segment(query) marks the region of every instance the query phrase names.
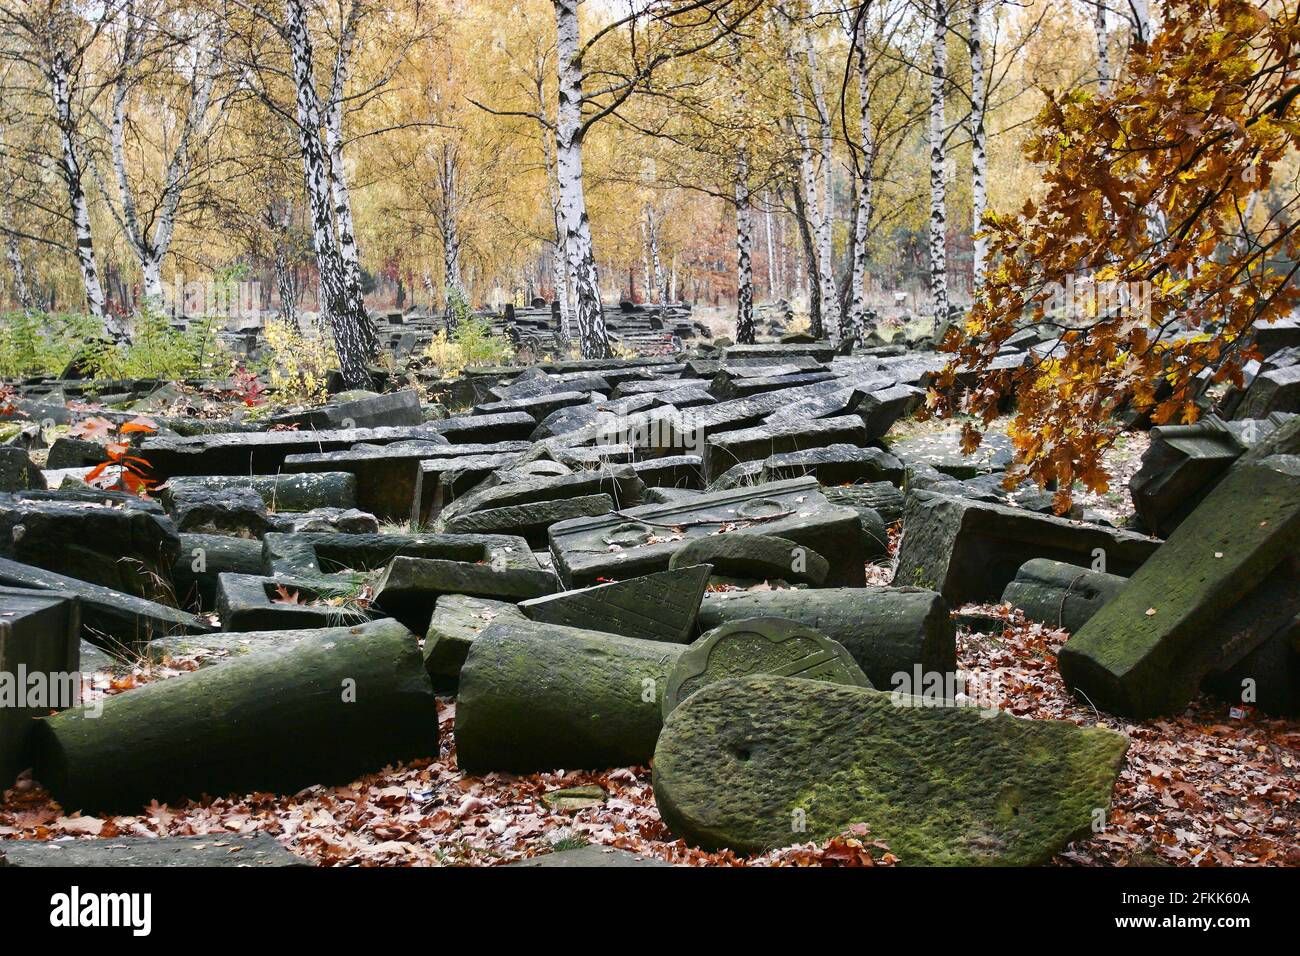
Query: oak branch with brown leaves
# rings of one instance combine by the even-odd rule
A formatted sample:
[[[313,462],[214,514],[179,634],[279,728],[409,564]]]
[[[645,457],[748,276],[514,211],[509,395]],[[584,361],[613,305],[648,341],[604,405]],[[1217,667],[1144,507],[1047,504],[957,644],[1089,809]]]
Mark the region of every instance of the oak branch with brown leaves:
[[[963,444],[973,450],[1007,398],[1014,396],[1017,409],[1011,431],[1019,459],[1007,476],[1009,485],[1031,478],[1046,486],[1056,482],[1058,507],[1067,507],[1076,481],[1099,493],[1108,487],[1101,459],[1119,431],[1119,414],[1148,414],[1156,424],[1197,420],[1197,397],[1213,383],[1241,384],[1243,365],[1252,359],[1251,330],[1289,314],[1300,299],[1295,279],[1300,257],[1294,197],[1262,204],[1285,157],[1300,144],[1300,6],[1280,3],[1265,10],[1243,0],[1180,0],[1168,6],[1164,28],[1149,44],[1134,43],[1123,71],[1107,94],[1079,90],[1048,100],[1027,154],[1043,168],[1044,190],[1014,215],[987,214],[982,221],[993,261],[985,289],[964,326],[951,328],[943,347],[955,357],[928,396],[928,410],[939,416],[967,414]],[[1010,337],[1030,325],[1048,326],[1058,337],[1018,368],[999,367],[999,352]]]

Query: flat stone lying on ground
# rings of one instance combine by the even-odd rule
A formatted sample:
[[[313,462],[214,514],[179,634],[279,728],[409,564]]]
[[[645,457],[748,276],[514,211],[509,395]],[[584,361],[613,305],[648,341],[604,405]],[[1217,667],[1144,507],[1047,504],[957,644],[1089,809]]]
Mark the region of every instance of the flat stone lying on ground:
[[[656,803],[671,831],[694,846],[750,853],[798,842],[825,840],[861,823],[905,865],[1043,865],[1073,840],[1088,833],[1105,814],[1128,744],[1127,738],[1101,728],[1082,728],[1066,722],[1024,720],[967,707],[933,706],[868,689],[794,678],[755,675],[711,684],[684,701],[667,719],[655,750],[653,770]]]
[[[444,594],[459,594],[503,600],[520,601],[553,593],[559,588],[555,575],[538,564],[534,554],[517,538],[523,547],[513,548],[498,561],[489,556],[483,563],[461,560],[399,556],[393,559],[375,584],[373,594],[374,605],[420,633],[427,629],[437,600]]]
[[[1066,684],[1085,693],[1096,707],[1125,716],[1143,718],[1176,712],[1185,707],[1208,674],[1231,666],[1280,631],[1290,631],[1300,610],[1300,577],[1293,566],[1300,548],[1300,456],[1276,456],[1238,463],[1208,497],[1177,529],[1156,555],[1134,573],[1124,590],[1092,617],[1062,650],[1058,660]]]
[[[414,635],[389,629],[331,642],[299,641],[142,687],[97,703],[100,713],[80,707],[34,723],[34,775],[67,810],[135,812],[150,802],[257,792],[289,794],[314,784],[343,784],[397,761],[434,757],[438,751],[438,720],[434,695]]]
[[[764,581],[777,580],[818,587],[824,583],[830,568],[829,562],[819,554],[790,540],[766,534],[751,533],[742,535],[721,534],[697,537],[684,544],[670,559],[670,569],[708,564],[720,575]]]
[[[832,507],[821,495],[815,479],[806,478],[701,495],[686,501],[626,509],[607,518],[585,518],[557,523],[549,529],[550,548],[557,573],[566,587],[583,587],[604,580],[620,580],[667,569],[674,554],[688,541],[720,532],[731,534],[755,533],[784,538],[826,557],[831,567],[825,582],[831,586],[862,586],[865,582],[866,549],[858,516],[852,509]]]
[[[170,508],[173,497],[193,488],[201,488],[210,490],[251,489],[261,496],[266,509],[273,512],[305,512],[324,507],[353,508],[357,503],[357,478],[345,471],[327,471],[323,470],[300,474],[281,474],[262,476],[190,476],[174,478],[159,489],[159,496],[165,507]]]
[[[99,839],[46,841],[18,840],[0,841],[0,867],[116,868],[159,867],[293,867],[310,865],[266,834],[243,835],[218,833],[200,836],[168,837],[119,837]]]
[[[485,630],[497,622],[522,621],[526,619],[519,607],[512,603],[450,593],[437,599],[424,644],[424,658],[426,667],[436,690],[454,692],[458,686],[460,673],[473,641]]]
[[[475,638],[460,673],[456,734],[459,766],[474,774],[502,771],[521,773],[644,765],[652,755],[661,725],[661,700],[671,667],[686,649],[679,645],[530,621],[497,623]]]
[[[530,619],[541,622],[608,632],[634,638],[680,644],[688,643],[693,639],[697,614],[712,570],[710,565],[683,565],[668,571],[573,591],[568,591],[520,602],[519,610]]]
[[[585,868],[667,867],[672,865],[653,858],[639,856],[628,851],[592,844],[581,847],[561,850],[506,864],[505,867],[526,868],[576,867]]]

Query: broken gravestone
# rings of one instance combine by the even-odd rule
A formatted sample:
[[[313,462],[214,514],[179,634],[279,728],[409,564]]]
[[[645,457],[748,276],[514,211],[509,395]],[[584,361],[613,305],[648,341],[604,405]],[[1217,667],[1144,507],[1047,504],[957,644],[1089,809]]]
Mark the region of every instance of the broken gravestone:
[[[829,571],[829,562],[818,553],[784,538],[763,534],[720,534],[693,538],[671,557],[669,569],[709,564],[720,575],[757,581],[779,580],[818,587],[824,583]]]
[[[1073,840],[1088,833],[1104,817],[1129,741],[1103,728],[1083,728],[1061,721],[1030,721],[968,707],[927,706],[909,698],[857,687],[767,675],[753,675],[711,684],[684,701],[666,721],[655,752],[653,777],[656,804],[672,832],[694,846],[747,853],[835,836],[862,822],[907,866],[1043,865]]]
[[[701,688],[721,680],[752,674],[767,674],[867,687],[872,686],[852,657],[841,645],[797,622],[775,618],[755,618],[726,623],[702,636],[679,658],[669,675],[662,706],[665,718],[683,701]]]
[[[712,570],[709,565],[694,565],[574,591],[563,592],[521,602],[518,607],[530,619],[541,622],[602,631],[640,639],[681,644],[689,643],[693,637],[697,614]]]
[[[1229,667],[1283,629],[1289,629],[1300,610],[1300,596],[1294,558],[1300,548],[1300,456],[1277,456],[1239,463],[1146,564],[1135,573],[1121,593],[1092,617],[1061,651],[1058,664],[1068,686],[1083,692],[1096,707],[1129,717],[1144,718],[1178,711],[1186,706],[1207,674]],[[1267,582],[1277,583],[1279,590],[1262,587]]]

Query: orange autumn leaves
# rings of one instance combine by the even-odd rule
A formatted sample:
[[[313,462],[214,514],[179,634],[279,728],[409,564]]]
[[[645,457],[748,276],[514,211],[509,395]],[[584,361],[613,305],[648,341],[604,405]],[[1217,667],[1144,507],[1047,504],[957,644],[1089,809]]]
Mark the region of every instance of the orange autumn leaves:
[[[147,435],[157,431],[157,424],[141,416],[117,427],[117,440],[105,443],[105,450],[108,460],[94,467],[85,477],[87,484],[104,489],[124,491],[137,495],[145,494],[158,484],[149,477],[149,463],[142,457],[131,454],[130,436],[137,434]],[[103,417],[93,416],[78,423],[68,431],[71,436],[95,441],[110,436],[114,430],[113,424]]]
[[[988,214],[983,225],[996,263],[967,323],[950,330],[943,347],[955,356],[928,397],[926,412],[939,415],[966,413],[965,446],[973,450],[1006,397],[1015,395],[1017,411],[1011,432],[1019,457],[1008,473],[1009,484],[1029,478],[1059,486],[1058,506],[1067,507],[1076,481],[1095,493],[1107,487],[1102,457],[1118,430],[1116,414],[1148,415],[1155,424],[1193,422],[1200,415],[1196,399],[1211,383],[1242,384],[1242,366],[1254,356],[1247,343],[1250,329],[1289,314],[1300,301],[1295,279],[1300,252],[1293,198],[1278,200],[1270,190],[1279,164],[1300,142],[1300,8],[1280,4],[1272,15],[1243,0],[1177,0],[1168,5],[1163,29],[1148,46],[1134,45],[1120,80],[1108,97],[1081,90],[1048,100],[1027,155],[1042,167],[1046,191],[1015,214]],[[1002,345],[1027,324],[1048,324],[1060,340],[1018,368],[995,367]],[[958,373],[973,387],[958,389]]]

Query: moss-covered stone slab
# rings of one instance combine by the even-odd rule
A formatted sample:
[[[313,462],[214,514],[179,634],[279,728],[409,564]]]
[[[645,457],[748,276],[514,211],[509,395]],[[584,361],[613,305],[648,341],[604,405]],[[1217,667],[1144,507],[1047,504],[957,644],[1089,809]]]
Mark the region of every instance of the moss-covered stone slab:
[[[769,675],[754,675],[711,684],[684,701],[666,721],[654,758],[654,792],[661,815],[674,834],[697,846],[746,853],[833,836],[861,822],[906,865],[1040,865],[1103,820],[1128,746],[1127,738],[1108,730],[1054,721],[1028,721],[971,708],[925,706],[916,700],[862,688]]]
[[[1066,563],[1044,559],[1034,559],[1024,564],[1013,581],[1004,589],[1002,601],[1022,610],[1028,619],[1055,628],[1060,628],[1076,634],[1097,611],[1121,592],[1127,583],[1126,578]]]
[[[639,639],[684,644],[693,640],[698,610],[712,571],[709,565],[684,567],[631,579],[524,601],[518,607],[529,619],[555,624],[592,629]]]
[[[910,681],[917,665],[923,673],[948,674],[956,670],[955,629],[947,602],[934,591],[900,588],[848,588],[754,592],[708,592],[701,603],[699,626],[707,631],[727,622],[759,617],[776,617],[797,621],[845,647],[875,687],[883,689],[896,687],[900,675]]]
[[[593,844],[557,851],[504,865],[513,868],[550,868],[554,867],[577,868],[665,867],[672,865],[653,858],[638,856],[627,851]]]
[[[426,668],[438,691],[454,691],[459,682],[460,672],[474,640],[484,631],[498,622],[526,620],[524,615],[515,604],[506,602],[455,594],[438,597],[424,644],[424,657]]]
[[[456,734],[459,767],[471,773],[506,771],[521,773],[579,769],[594,770],[646,764],[653,753],[662,720],[660,706],[670,670],[685,649],[680,645],[640,640],[600,632],[527,621],[494,624],[473,642],[460,674]]]
[[[765,534],[718,534],[692,539],[670,558],[670,569],[710,564],[718,574],[761,581],[776,580],[819,586],[825,582],[830,566],[826,558],[814,551],[787,539]]]
[[[709,632],[692,645],[672,668],[663,700],[663,711],[665,718],[683,701],[701,688],[721,680],[753,674],[767,674],[867,687],[873,686],[844,647],[798,622],[776,618],[756,618],[729,622]]]
[[[1099,610],[1063,648],[1058,660],[1063,678],[1099,708],[1138,719],[1184,709],[1208,674],[1228,667],[1256,649],[1300,614],[1297,596],[1260,600],[1254,596],[1264,581],[1300,550],[1300,456],[1275,456],[1260,460],[1239,462],[1196,510],[1183,521],[1156,555],[1134,574],[1121,593]]]

